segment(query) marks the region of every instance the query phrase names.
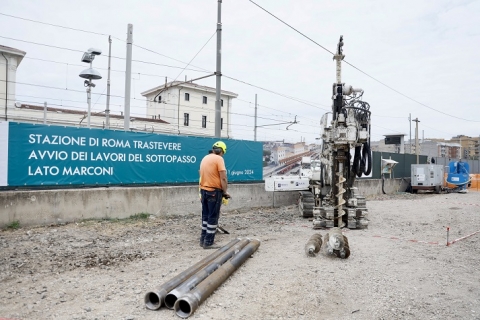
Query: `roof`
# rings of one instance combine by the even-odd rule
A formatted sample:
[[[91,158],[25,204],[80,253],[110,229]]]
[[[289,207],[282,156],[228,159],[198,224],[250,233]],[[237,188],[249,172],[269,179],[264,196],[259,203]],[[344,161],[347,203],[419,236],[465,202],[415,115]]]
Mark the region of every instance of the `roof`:
[[[47,107],[47,111],[60,113],[71,114],[85,115],[88,113],[85,111],[80,111],[68,109],[57,108]],[[168,124],[170,123],[160,119],[156,119],[146,118],[135,116],[130,119],[134,118],[139,121],[151,122],[158,123]],[[44,106],[39,106],[27,104],[21,104],[20,109],[27,109],[40,111],[44,111]],[[124,119],[124,115],[109,114],[110,118],[119,119]],[[97,116],[104,115],[104,112],[92,112],[90,116]]]
[[[9,54],[20,57],[19,61],[18,59],[18,64],[20,64],[20,63],[25,55],[26,55],[26,52],[21,50],[5,46],[1,45],[0,46],[0,52],[8,53]]]
[[[142,91],[141,95],[146,96],[152,93],[154,93],[160,91],[173,87],[178,87],[194,89],[200,91],[215,93],[216,92],[216,88],[214,88],[206,86],[196,84],[192,82],[174,81],[173,82],[169,82],[163,85],[161,85],[143,92]],[[229,91],[223,90],[221,90],[221,94],[235,98],[238,97],[238,94]]]

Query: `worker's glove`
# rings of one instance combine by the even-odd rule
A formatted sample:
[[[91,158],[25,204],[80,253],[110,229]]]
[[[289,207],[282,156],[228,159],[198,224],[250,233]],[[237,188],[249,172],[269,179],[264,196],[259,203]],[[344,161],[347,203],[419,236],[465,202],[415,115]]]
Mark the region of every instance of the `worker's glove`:
[[[228,193],[224,193],[222,199],[222,204],[224,205],[228,205],[228,202],[231,197]]]

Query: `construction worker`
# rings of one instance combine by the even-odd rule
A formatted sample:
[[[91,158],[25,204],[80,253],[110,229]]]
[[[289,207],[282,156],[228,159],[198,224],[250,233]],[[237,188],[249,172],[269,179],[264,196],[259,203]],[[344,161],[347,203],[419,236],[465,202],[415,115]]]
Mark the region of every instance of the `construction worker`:
[[[200,241],[200,245],[205,249],[216,249],[220,247],[213,244],[218,224],[219,215],[223,197],[228,198],[230,197],[227,191],[227,176],[226,169],[223,157],[227,150],[226,144],[222,141],[218,141],[213,144],[212,148],[213,152],[205,156],[202,160],[200,166],[200,186],[202,209],[202,228]]]

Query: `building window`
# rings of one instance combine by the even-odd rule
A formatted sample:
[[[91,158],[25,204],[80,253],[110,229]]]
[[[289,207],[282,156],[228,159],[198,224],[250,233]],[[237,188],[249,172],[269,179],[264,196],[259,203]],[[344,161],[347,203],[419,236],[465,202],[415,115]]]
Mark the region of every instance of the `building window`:
[[[162,100],[160,99],[163,97],[159,96],[158,97],[157,102],[160,103],[161,103]]]
[[[207,97],[205,96],[203,96],[203,104],[207,104]]]
[[[189,101],[190,100],[190,96],[189,93],[185,93],[185,101]]]
[[[184,126],[189,126],[189,115],[188,113],[184,113]]]
[[[223,99],[221,99],[221,107],[223,107]]]
[[[223,118],[221,118],[221,130],[223,130]],[[223,101],[223,100],[222,99],[222,101]]]
[[[206,128],[207,122],[207,116],[202,116],[202,128]]]

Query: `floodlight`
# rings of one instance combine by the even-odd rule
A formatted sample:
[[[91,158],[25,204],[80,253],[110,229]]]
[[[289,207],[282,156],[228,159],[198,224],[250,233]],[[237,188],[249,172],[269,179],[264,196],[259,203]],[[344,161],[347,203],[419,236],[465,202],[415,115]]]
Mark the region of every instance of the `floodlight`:
[[[90,127],[91,103],[91,88],[96,86],[91,80],[98,80],[103,78],[100,73],[92,68],[92,63],[96,55],[101,55],[102,51],[99,49],[93,48],[89,48],[88,51],[83,54],[81,62],[90,63],[90,68],[83,70],[78,76],[82,78],[87,80],[84,81],[84,85],[87,89],[87,100],[88,106],[87,119],[87,125],[89,129]]]
[[[90,80],[97,80],[102,79],[102,78],[101,74],[97,71],[91,68],[89,68],[84,70],[78,75],[82,78]]]
[[[86,63],[90,63],[94,60],[95,56],[93,53],[85,52],[82,57],[82,60],[81,61]]]
[[[103,52],[99,49],[93,48],[89,48],[88,51],[88,53],[90,53],[94,55],[101,55],[102,53]]]

